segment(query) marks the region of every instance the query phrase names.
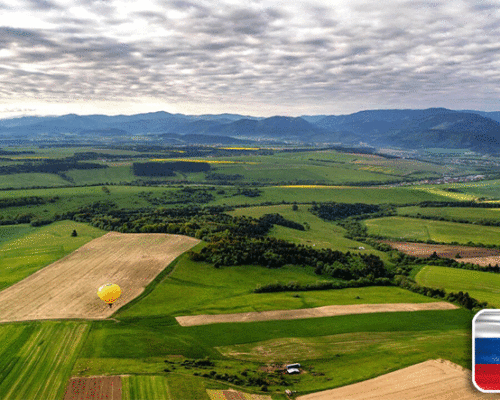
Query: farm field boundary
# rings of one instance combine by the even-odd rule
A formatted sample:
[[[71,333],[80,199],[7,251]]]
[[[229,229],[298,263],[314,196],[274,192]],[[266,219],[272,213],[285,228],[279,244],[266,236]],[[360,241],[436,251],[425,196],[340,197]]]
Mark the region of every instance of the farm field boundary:
[[[451,310],[459,307],[446,302],[433,302],[429,303],[405,303],[383,304],[374,304],[336,305],[313,308],[292,310],[282,310],[227,314],[184,316],[176,317],[177,322],[182,326],[192,326],[219,323],[264,321],[315,318],[344,315],[386,312],[414,311],[433,310]]]
[[[120,376],[104,376],[100,377],[96,377],[74,378],[70,379],[65,393],[64,400],[78,400],[97,399],[118,400],[122,400],[122,384]]]
[[[500,394],[490,394],[478,392],[472,385],[470,371],[446,360],[429,360],[373,379],[339,388],[315,393],[298,397],[297,400],[338,400],[342,399],[357,400],[368,400],[431,399],[438,400],[455,399],[459,400],[490,399],[500,399]]]
[[[0,322],[8,322],[43,319],[78,318],[100,319],[108,317],[122,306],[141,294],[144,290],[164,268],[178,256],[197,244],[200,240],[180,235],[156,234],[124,234],[111,232],[88,243],[62,259],[46,267],[14,285],[0,292]],[[110,282],[118,284],[123,293],[111,309],[97,297],[97,290],[100,286]]]

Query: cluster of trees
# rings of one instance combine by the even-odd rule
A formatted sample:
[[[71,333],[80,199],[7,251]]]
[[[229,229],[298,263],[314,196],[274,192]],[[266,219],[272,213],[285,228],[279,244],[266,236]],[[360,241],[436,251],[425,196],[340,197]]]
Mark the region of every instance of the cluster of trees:
[[[289,228],[297,230],[303,231],[306,229],[302,224],[286,219],[281,214],[276,213],[272,214],[266,214],[262,216],[259,220],[262,224],[269,226],[269,230],[273,225],[278,225]]]
[[[348,219],[338,221],[338,225],[342,226],[346,231],[344,236],[351,239],[360,241],[365,239],[368,235],[367,228],[358,221],[349,217]]]
[[[60,199],[58,196],[44,198],[37,196],[29,196],[31,197],[8,198],[0,199],[0,208],[16,207],[20,206],[33,205],[40,205],[48,203],[53,203]]]
[[[159,206],[171,204],[189,204],[193,203],[200,204],[208,203],[214,199],[213,194],[209,192],[209,189],[191,188],[187,187],[174,192],[172,191],[160,193],[146,192],[141,192],[137,195],[144,199],[153,206]]]
[[[330,203],[313,203],[310,211],[321,218],[327,220],[333,220],[344,219],[351,216],[375,213],[381,211],[380,206],[361,203],[338,203],[332,202]]]
[[[176,161],[174,162],[153,162],[133,163],[133,173],[137,176],[174,176],[176,171],[188,173],[199,172],[206,172],[210,170],[210,163],[202,162]]]
[[[12,151],[8,150],[0,149],[0,155],[5,156],[20,155],[35,154],[35,151]]]
[[[0,174],[2,175],[22,173],[58,173],[70,170],[76,170],[99,169],[108,168],[108,166],[106,165],[94,163],[83,163],[61,159],[53,159],[51,160],[31,161],[20,164],[0,166]]]
[[[242,195],[248,197],[257,197],[261,196],[262,192],[261,190],[254,188],[244,188],[238,187],[235,193],[234,192],[234,196]]]
[[[483,308],[488,308],[489,306],[487,302],[481,302],[473,298],[466,292],[459,291],[458,293],[451,292],[447,294],[444,289],[437,288],[433,288],[422,286],[404,276],[397,275],[394,280],[395,284],[405,289],[430,297],[443,299],[450,302],[457,303],[470,310],[476,311]]]
[[[365,277],[374,278],[390,277],[391,273],[386,268],[378,256],[370,255],[345,253],[328,249],[315,249],[309,246],[299,245],[273,238],[254,238],[240,237],[238,238],[223,238],[206,246],[198,252],[191,252],[191,258],[196,261],[207,261],[213,263],[216,267],[238,265],[260,265],[269,268],[278,268],[288,264],[292,264],[304,266],[313,266],[317,275],[324,274],[337,278],[347,280],[357,279]]]
[[[434,201],[424,201],[419,203],[418,202],[418,206],[423,207],[456,207],[479,208],[500,208],[500,203],[490,203],[470,201],[458,201],[454,202],[452,201],[448,202]]]
[[[303,284],[295,282],[282,283],[278,282],[265,285],[259,285],[254,291],[254,293],[284,292],[293,291],[307,291],[326,290],[351,288],[370,286],[389,286],[394,285],[390,278],[378,278],[365,277],[354,280],[344,281],[319,281],[315,283]]]

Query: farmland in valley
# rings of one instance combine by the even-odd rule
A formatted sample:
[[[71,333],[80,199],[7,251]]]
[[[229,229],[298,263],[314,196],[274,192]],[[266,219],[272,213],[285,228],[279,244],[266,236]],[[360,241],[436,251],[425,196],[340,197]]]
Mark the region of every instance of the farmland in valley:
[[[16,165],[36,159],[57,159],[91,151],[98,154],[94,161],[108,168],[88,170],[74,169],[58,174],[16,174],[0,176],[0,191],[0,373],[0,399],[64,400],[66,389],[77,388],[78,392],[66,392],[66,396],[85,396],[99,393],[123,400],[209,400],[213,397],[286,400],[285,389],[295,390],[298,396],[360,382],[432,359],[444,358],[465,368],[471,368],[471,311],[443,299],[395,287],[394,274],[403,273],[409,280],[420,269],[408,261],[402,266],[391,251],[361,231],[352,236],[352,225],[366,226],[369,234],[400,240],[500,244],[500,227],[411,218],[419,213],[430,218],[467,218],[471,221],[495,220],[496,209],[421,207],[423,201],[450,202],[466,199],[500,198],[499,180],[441,185],[410,185],[410,181],[441,178],[445,174],[464,175],[475,171],[475,167],[329,150],[283,151],[279,149],[235,150],[210,147],[142,150],[141,146],[117,148],[29,148],[36,153],[1,161],[2,165]],[[468,291],[471,297],[500,306],[495,287],[497,274],[425,265],[416,276],[417,283],[451,292]],[[237,262],[253,244],[280,239],[295,245],[289,249],[307,257],[274,266],[259,260],[250,266]],[[208,161],[210,172],[175,172],[174,176],[135,177],[132,164],[157,159],[177,159]],[[345,266],[317,261],[331,250],[358,256],[350,269],[376,268],[380,258],[387,286],[375,286],[369,271],[359,279],[342,278],[334,274]],[[310,211],[315,202],[382,205],[380,212],[327,222]],[[497,250],[400,242],[397,248],[424,253],[430,248],[442,255],[459,252],[465,261],[475,251],[495,257]],[[120,298],[110,310],[96,295],[97,287],[111,281],[123,288]],[[298,311],[300,318],[234,322],[234,314],[264,317],[269,313],[288,315]],[[462,392],[466,373],[453,374],[446,368],[444,381],[456,395]],[[215,252],[233,245],[237,255],[224,253],[214,261],[196,259],[205,248]],[[272,223],[267,228],[259,221],[265,214],[279,214],[289,226]],[[303,373],[289,376],[279,372],[284,364],[299,362]],[[211,324],[186,326],[178,323],[177,317],[210,320]],[[421,371],[427,378],[442,369],[426,364]],[[319,315],[318,308],[341,310],[335,316]],[[260,292],[256,289],[275,285],[280,291]],[[270,247],[267,252],[278,259],[285,255]],[[35,319],[81,319],[77,321],[39,321]],[[439,383],[429,383],[432,396]],[[293,228],[293,223],[302,224],[305,230]]]

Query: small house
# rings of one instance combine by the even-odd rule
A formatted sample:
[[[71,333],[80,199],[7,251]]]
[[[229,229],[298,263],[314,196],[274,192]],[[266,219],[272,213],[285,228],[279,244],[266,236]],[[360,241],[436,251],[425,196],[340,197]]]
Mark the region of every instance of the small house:
[[[300,373],[300,369],[301,365],[298,363],[294,363],[296,364],[291,364],[286,366],[286,370],[288,374],[293,374]]]

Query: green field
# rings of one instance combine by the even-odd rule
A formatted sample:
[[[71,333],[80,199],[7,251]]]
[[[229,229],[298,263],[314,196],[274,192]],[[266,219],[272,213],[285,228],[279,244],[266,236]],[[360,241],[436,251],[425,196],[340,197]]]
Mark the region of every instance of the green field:
[[[458,292],[459,291],[468,292],[470,296],[480,301],[485,301],[497,308],[500,308],[500,275],[492,273],[433,266],[424,266],[416,276],[416,281],[422,285],[431,287],[444,288],[448,291]]]
[[[264,202],[272,202],[276,203],[281,201],[305,203],[318,202],[332,202],[355,203],[360,202],[370,204],[400,204],[417,203],[423,201],[449,201],[449,199],[439,194],[431,193],[416,189],[410,188],[391,188],[349,187],[345,186],[337,187],[310,187],[309,185],[295,186],[286,186],[266,187],[261,188],[262,192],[262,196],[251,198],[219,198],[214,204],[240,205],[243,204],[258,204]]]
[[[0,189],[17,189],[29,187],[54,187],[71,185],[70,182],[55,174],[41,173],[18,173],[20,174],[0,175]]]
[[[171,398],[168,393],[167,379],[163,376],[125,376],[121,378],[122,384],[122,400],[141,400],[145,399],[164,400],[170,400]]]
[[[423,241],[431,240],[443,243],[450,243],[455,242],[461,244],[466,244],[469,242],[486,244],[487,245],[498,245],[500,242],[500,228],[467,224],[402,217],[387,217],[367,220],[364,222],[368,229],[369,234],[381,236],[393,239],[408,241],[416,240]]]
[[[0,234],[5,232],[7,240],[0,240],[0,256],[2,260],[0,267],[0,290],[21,280],[45,266],[65,256],[91,240],[101,236],[107,232],[84,224],[71,221],[60,221],[44,227],[34,228],[26,225],[0,226]],[[78,237],[70,236],[73,230],[77,231]]]
[[[276,293],[251,293],[259,285],[273,283],[277,281],[286,283],[293,281],[308,284],[320,280],[311,267],[305,268],[294,266],[287,266],[277,269],[269,269],[258,266],[233,266],[216,269],[210,264],[191,261],[186,254],[179,258],[174,271],[155,288],[151,293],[136,304],[118,311],[117,316],[121,318],[147,316],[213,314],[317,307],[332,304],[386,303],[409,302],[426,302],[435,300],[394,287],[371,287],[321,291],[300,292],[300,294],[284,292]]]
[[[308,372],[313,367],[318,376],[306,375],[291,379],[294,390],[305,392],[330,388],[369,378],[432,358],[444,358],[470,368],[470,326],[472,314],[464,309],[448,311],[430,311],[370,314],[311,319],[247,323],[217,324],[183,328],[166,318],[119,318],[120,323],[96,322],[82,351],[78,366],[86,366],[85,374],[94,375],[102,372],[102,363],[107,362],[113,364],[113,373],[160,373],[165,366],[164,359],[169,359],[169,353],[200,359],[209,356],[216,366],[208,368],[217,372],[240,375],[243,369],[255,373],[260,365],[271,362],[274,354],[286,362],[300,362]],[[171,372],[191,375],[197,369],[183,367],[178,361],[170,366]],[[270,385],[270,391],[280,388],[276,385]],[[201,374],[208,370],[198,369]],[[249,355],[254,349],[257,353]]]
[[[458,183],[443,185],[443,188],[451,188],[476,197],[483,197],[483,198],[496,200],[500,199],[500,180],[486,180],[477,182],[465,183]]]
[[[403,216],[414,217],[418,215],[437,219],[441,218],[450,219],[458,219],[467,220],[471,222],[475,222],[484,220],[499,221],[500,217],[500,208],[483,208],[461,207],[426,207],[410,206],[408,207],[401,207],[397,209],[398,215]]]
[[[38,322],[34,323],[12,324],[0,324],[0,398],[12,400],[45,399],[49,400],[62,398],[74,363],[89,329],[89,323],[73,322]]]

